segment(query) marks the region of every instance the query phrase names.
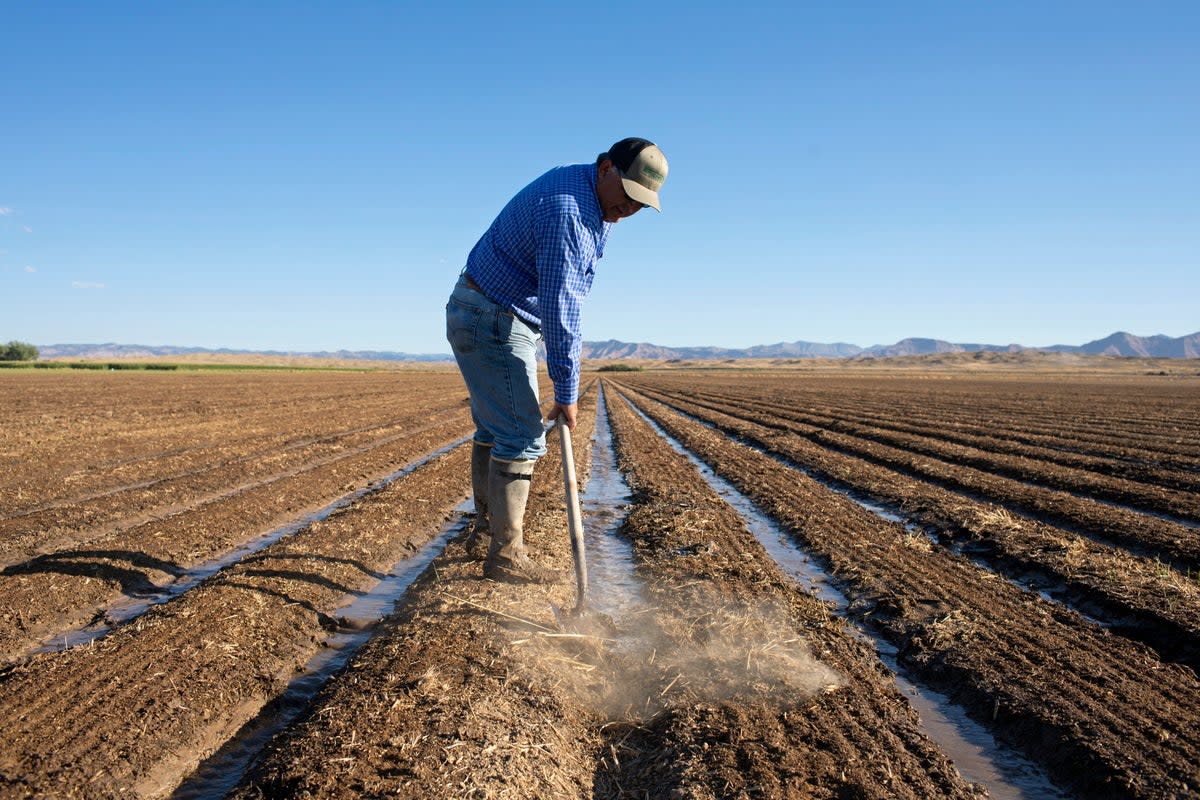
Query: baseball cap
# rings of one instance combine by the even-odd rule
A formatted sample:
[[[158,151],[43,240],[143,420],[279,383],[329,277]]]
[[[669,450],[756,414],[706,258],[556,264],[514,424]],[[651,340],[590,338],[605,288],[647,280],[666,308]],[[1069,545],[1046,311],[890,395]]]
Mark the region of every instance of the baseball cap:
[[[630,198],[661,211],[658,193],[667,176],[668,164],[664,154],[653,142],[632,136],[615,143],[608,151],[609,157],[620,172],[625,191]]]

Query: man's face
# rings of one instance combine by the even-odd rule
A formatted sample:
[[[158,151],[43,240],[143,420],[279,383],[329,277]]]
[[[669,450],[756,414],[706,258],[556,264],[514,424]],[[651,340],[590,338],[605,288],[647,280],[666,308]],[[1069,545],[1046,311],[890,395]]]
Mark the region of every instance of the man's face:
[[[641,203],[629,198],[624,189],[619,171],[610,160],[605,159],[598,167],[597,194],[603,213],[603,218],[606,222],[615,223],[621,219],[632,215],[644,207]]]

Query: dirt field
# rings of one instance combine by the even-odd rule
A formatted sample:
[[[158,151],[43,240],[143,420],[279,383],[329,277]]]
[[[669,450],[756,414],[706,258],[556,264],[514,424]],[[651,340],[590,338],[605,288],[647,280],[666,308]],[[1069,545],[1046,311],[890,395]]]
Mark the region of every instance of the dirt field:
[[[971,783],[901,690],[871,637],[886,644],[910,679],[947,697],[1002,744],[1041,767],[1065,797],[1200,797],[1200,378],[1152,375],[793,370],[663,370],[588,376],[574,452],[583,478],[608,433],[629,492],[584,522],[594,528],[611,512],[628,562],[606,555],[629,581],[601,614],[564,627],[554,611],[574,604],[556,436],[535,475],[526,528],[535,555],[565,574],[556,587],[519,587],[489,582],[460,545],[471,427],[462,381],[453,372],[319,373],[214,373],[84,372],[0,374],[0,797],[168,797],[247,724],[278,714],[288,683],[327,642],[358,624],[343,616],[348,603],[408,568],[420,573],[343,669],[328,677],[271,740],[249,745],[250,767],[230,767],[226,788],[187,789],[180,796],[339,797],[849,798],[1023,796],[1009,786]],[[753,502],[843,592],[845,604],[819,598],[747,527],[747,520],[679,448],[686,449]],[[448,536],[427,564],[415,554]]]

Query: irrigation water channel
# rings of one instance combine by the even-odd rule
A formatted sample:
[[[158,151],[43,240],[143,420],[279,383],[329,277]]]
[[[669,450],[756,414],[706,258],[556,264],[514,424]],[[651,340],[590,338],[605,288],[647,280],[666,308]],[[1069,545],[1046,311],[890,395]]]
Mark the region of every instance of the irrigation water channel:
[[[280,697],[276,698],[175,790],[173,800],[216,800],[225,796],[241,779],[252,760],[275,735],[295,719],[330,678],[343,668],[373,633],[378,620],[390,612],[418,576],[467,522],[460,514],[418,552],[398,563],[382,582],[338,613],[352,623],[349,628],[332,635]],[[908,679],[896,661],[894,648],[870,631],[854,625],[852,629],[875,645],[882,661],[895,673],[897,685],[919,712],[925,732],[955,762],[965,779],[985,785],[993,798],[1068,798],[1048,782],[1041,771],[1026,759],[996,742],[987,732],[944,696],[922,688]],[[586,522],[585,534],[591,583],[589,605],[613,617],[634,612],[641,603],[641,584],[635,574],[631,543],[617,534],[628,511],[630,491],[617,467],[603,389],[599,393],[588,483],[580,496]],[[749,529],[790,576],[831,604],[845,618],[848,600],[813,560],[789,542],[785,534],[746,497],[721,478],[634,407],[672,447],[689,458],[712,487],[741,515]],[[469,499],[458,508],[461,512],[471,507]],[[876,506],[875,513],[888,514]]]
[[[414,580],[444,548],[448,540],[460,533],[468,520],[461,514],[474,506],[469,499],[457,508],[460,513],[418,552],[395,565],[387,577],[368,592],[340,610],[337,617],[349,621],[349,628],[331,636],[280,696],[268,704],[173,792],[173,800],[219,800],[232,790],[242,778],[250,764],[275,734],[284,729],[305,709],[323,685],[348,662],[373,633],[379,620],[392,611]],[[617,468],[610,430],[601,395],[598,406],[589,480],[579,496],[586,520],[585,537],[592,583],[589,595],[589,606],[613,617],[627,610],[630,603],[639,604],[642,584],[635,578],[631,543],[616,535],[627,513],[630,490]],[[430,454],[422,463],[462,442]]]
[[[835,612],[850,623],[849,627],[874,646],[881,660],[893,673],[898,688],[918,712],[923,730],[955,764],[965,779],[985,786],[992,797],[998,800],[1013,800],[1031,798],[1065,800],[1071,796],[1054,787],[1040,768],[1022,755],[999,742],[982,726],[966,715],[965,711],[943,695],[920,685],[898,662],[895,647],[874,631],[851,620],[847,612],[849,600],[837,587],[836,582],[814,559],[791,541],[790,537],[748,497],[718,475],[704,462],[685,448],[631,401],[634,411],[678,452],[687,457],[713,489],[741,516],[747,527],[784,571],[802,586],[833,606]],[[901,518],[883,508],[844,491],[839,492],[885,520],[904,523]]]
[[[392,612],[411,584],[444,548],[448,540],[462,531],[468,519],[463,513],[473,506],[468,499],[456,509],[457,513],[443,527],[438,534],[415,553],[399,561],[377,585],[337,611],[337,616],[342,627],[324,641],[321,649],[309,659],[302,672],[291,680],[282,694],[267,704],[216,752],[203,762],[173,793],[174,800],[218,800],[232,790],[241,779],[253,758],[260,753],[273,736],[295,720],[329,679],[343,668],[374,632],[379,621]]]
[[[968,559],[977,566],[1002,578],[1020,590],[1036,593],[1046,602],[1069,609],[1091,624],[1143,642],[1154,649],[1161,650],[1161,644],[1144,636],[1137,625],[1120,625],[1089,612],[1089,603],[1072,599],[1070,586],[1060,578],[1031,567],[1017,575],[1007,574],[992,558],[972,550],[972,542],[939,535],[939,531],[926,524],[915,522],[894,505],[876,500],[855,487],[848,485],[829,475],[751,441],[738,439],[739,443],[804,475],[827,489],[847,498],[885,520],[903,525],[910,533],[924,535],[933,545]],[[1060,530],[1080,536],[1104,546],[1110,545],[1092,531],[1080,525],[1049,518],[971,491],[933,481],[948,491],[963,498],[988,505],[998,505],[1009,513],[1035,522],[1049,524]],[[665,399],[658,400],[689,420],[726,436],[716,424],[690,413]],[[1179,565],[1157,554],[1126,545],[1125,549],[1137,555],[1154,558],[1179,571],[1184,571]],[[1151,516],[1162,516],[1140,511]],[[1131,511],[1139,510],[1127,507]]]
[[[1191,530],[1200,530],[1200,520],[1115,500],[1093,496],[1082,491],[1038,482],[1007,473],[996,473],[999,477],[1039,492],[1055,492],[1070,496],[1081,501],[1111,508],[1123,513],[1142,515]],[[949,480],[926,476],[919,478],[973,501],[1000,505],[1011,513],[1033,521],[1052,524],[1062,529],[1104,543],[1108,542],[1087,526],[1070,517],[1026,508],[1012,502],[998,500]],[[885,467],[891,468],[887,460],[824,443],[818,443],[839,453]],[[709,427],[715,426],[676,406],[666,397],[658,395],[657,400],[670,406],[676,411]],[[1157,555],[1151,548],[1132,548],[1127,542],[1123,547],[1153,558]],[[913,450],[914,454],[923,455],[933,462],[945,462],[944,456]],[[857,434],[848,434],[852,437],[894,448],[885,441],[879,441]],[[811,423],[803,423],[830,432],[835,428]],[[713,410],[722,411],[713,407],[714,399],[706,406]],[[1174,568],[1183,570],[1175,563],[1170,563]],[[747,421],[755,421],[748,417],[741,417]],[[972,466],[970,469],[984,471]]]
[[[326,518],[366,496],[380,491],[396,481],[469,440],[468,436],[454,441],[355,491],[338,499],[317,511],[303,516],[280,527],[264,533],[216,558],[177,572],[172,583],[160,586],[154,586],[125,597],[106,608],[96,621],[72,630],[53,634],[30,652],[35,653],[57,652],[87,644],[108,634],[118,627],[140,616],[153,606],[163,604],[181,595],[222,570]]]

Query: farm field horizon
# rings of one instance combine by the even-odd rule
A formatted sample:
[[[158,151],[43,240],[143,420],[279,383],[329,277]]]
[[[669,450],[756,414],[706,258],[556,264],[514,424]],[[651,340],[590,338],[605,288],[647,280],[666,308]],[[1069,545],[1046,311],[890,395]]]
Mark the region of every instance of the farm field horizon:
[[[872,362],[586,363],[574,458],[580,477],[621,486],[596,492],[584,518],[608,627],[576,633],[562,627],[552,608],[574,604],[573,585],[513,586],[487,581],[462,545],[468,515],[470,415],[465,388],[452,363],[354,371],[248,371],[0,370],[0,797],[692,797],[1200,797],[1200,366],[1192,360],[953,355]],[[555,436],[535,472],[526,530],[536,557],[568,575],[572,566]],[[981,768],[939,734],[906,689],[931,693],[1025,768]],[[361,618],[347,610],[378,587],[403,578],[385,608]],[[296,702],[294,683],[340,647],[345,657]],[[801,578],[783,551],[818,567],[828,594]],[[773,525],[765,542],[744,508]]]
[[[1135,376],[1152,374],[1173,377],[1200,377],[1200,359],[1138,357],[1033,351],[987,352],[957,352],[873,358],[716,358],[698,359],[602,358],[582,360],[583,370],[616,369],[647,370],[779,370],[803,373],[872,374],[906,371],[968,375],[986,375],[995,373]],[[450,356],[441,361],[361,359],[273,353],[225,353],[208,352],[191,354],[87,357],[44,357],[35,362],[0,362],[0,366],[20,371],[41,368],[64,368],[73,367],[101,369],[106,365],[117,365],[121,368],[231,369],[244,370],[264,369],[398,371],[458,372]],[[544,361],[538,364],[544,374]]]

